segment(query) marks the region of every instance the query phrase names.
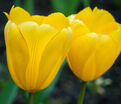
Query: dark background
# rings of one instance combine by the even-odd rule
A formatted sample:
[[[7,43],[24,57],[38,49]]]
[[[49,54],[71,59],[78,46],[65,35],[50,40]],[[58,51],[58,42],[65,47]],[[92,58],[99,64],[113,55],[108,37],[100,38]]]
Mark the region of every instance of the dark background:
[[[94,81],[93,81],[87,85],[86,94],[84,102],[84,104],[121,104],[121,56],[119,56],[112,68],[100,78]],[[64,69],[62,71],[59,79],[52,91],[50,95],[47,99],[46,102],[48,103],[39,103],[42,104],[76,104],[79,95],[81,83],[81,81],[72,73],[67,64],[64,67]],[[4,27],[7,21],[7,19],[5,15],[1,12],[8,12],[11,10],[10,9],[14,3],[14,0],[0,0],[0,64],[0,91],[3,92],[5,86],[6,87],[8,83],[9,86],[9,82],[8,81],[10,76],[9,75],[8,70],[6,64],[6,51],[4,39]],[[121,0],[90,0],[90,4],[91,8],[94,8],[96,6],[102,9],[105,9],[109,11],[115,18],[117,22],[121,23]],[[47,15],[55,11],[50,0],[34,0],[34,14]],[[24,97],[23,92],[20,90],[18,90],[12,102],[12,103],[17,104],[24,104],[25,102],[26,96],[24,100]],[[77,11],[74,12],[77,12],[81,10],[85,7],[83,3],[81,2],[78,4]],[[0,104],[2,104],[1,101]],[[23,1],[25,0],[20,0]],[[6,95],[7,96],[10,94]]]

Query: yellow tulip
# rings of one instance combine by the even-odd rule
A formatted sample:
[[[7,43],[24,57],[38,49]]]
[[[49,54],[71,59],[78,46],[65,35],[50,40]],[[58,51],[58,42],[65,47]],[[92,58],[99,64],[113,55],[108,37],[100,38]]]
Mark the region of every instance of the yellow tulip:
[[[10,74],[11,74],[12,78],[19,87],[30,92],[33,92],[41,90],[49,86],[49,85],[55,77],[69,49],[70,45],[72,41],[72,34],[71,29],[69,26],[69,20],[63,14],[59,13],[55,13],[51,14],[48,16],[44,16],[34,15],[32,16],[27,12],[23,9],[19,7],[15,7],[13,6],[9,14],[5,13],[9,20],[8,21],[5,27],[5,39],[7,56],[7,60]]]
[[[72,40],[72,45],[67,57],[68,62],[71,69],[77,77],[84,81],[88,81],[93,80],[97,78],[106,72],[113,64],[120,53],[121,49],[121,25],[117,23],[111,14],[105,10],[101,9],[99,9],[96,7],[92,10],[89,6],[78,13],[74,15],[69,16],[70,23],[74,37],[73,42]]]

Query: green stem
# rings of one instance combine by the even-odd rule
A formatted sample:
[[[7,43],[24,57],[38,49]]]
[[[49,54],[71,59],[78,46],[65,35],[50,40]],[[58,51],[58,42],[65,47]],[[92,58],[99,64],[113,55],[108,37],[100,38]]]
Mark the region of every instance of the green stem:
[[[86,85],[87,82],[82,82],[80,94],[78,101],[78,104],[83,104],[84,97],[85,93]]]
[[[24,8],[31,14],[33,14],[34,10],[34,0],[25,0],[25,3]]]
[[[33,104],[33,93],[29,93],[28,104]]]

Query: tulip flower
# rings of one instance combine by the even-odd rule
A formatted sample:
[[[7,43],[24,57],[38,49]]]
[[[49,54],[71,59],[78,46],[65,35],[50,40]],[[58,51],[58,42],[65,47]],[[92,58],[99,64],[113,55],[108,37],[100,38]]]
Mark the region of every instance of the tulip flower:
[[[69,16],[70,23],[74,37],[71,48],[68,54],[67,59],[70,67],[73,73],[80,79],[84,82],[87,82],[95,79],[99,77],[103,74],[109,69],[110,69],[113,64],[118,56],[119,56],[121,49],[121,25],[115,21],[114,17],[107,11],[102,9],[98,9],[96,6],[92,11],[90,7],[87,7],[78,13],[74,15]],[[85,85],[83,85],[82,88],[85,87]],[[83,103],[78,103],[81,104]]]
[[[69,49],[70,45],[72,41],[72,34],[71,29],[69,26],[69,20],[63,14],[59,13],[53,13],[48,16],[31,15],[26,11],[23,9],[19,7],[15,7],[13,6],[9,14],[5,13],[8,19],[8,21],[5,27],[5,39],[7,56],[7,60],[10,74],[11,74],[12,78],[19,87],[29,92],[35,92],[43,89],[49,86],[49,85],[53,80],[55,77]]]
[[[89,7],[81,11],[77,14],[73,16],[69,17],[70,18],[71,26],[74,36],[74,41],[73,39],[72,45],[67,57],[68,61],[69,64],[72,70],[80,79],[84,81],[88,81],[93,80],[100,76],[110,68],[113,64],[120,53],[120,49],[121,33],[121,28],[120,24],[118,24],[110,13],[102,9],[100,9],[94,8],[93,12]],[[72,20],[73,18],[73,22]]]

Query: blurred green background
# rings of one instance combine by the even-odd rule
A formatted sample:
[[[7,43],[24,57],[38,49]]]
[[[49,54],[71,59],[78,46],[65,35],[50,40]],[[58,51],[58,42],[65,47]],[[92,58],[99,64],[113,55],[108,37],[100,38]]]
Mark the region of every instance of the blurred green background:
[[[7,21],[7,19],[3,13],[1,12],[9,12],[12,5],[20,6],[22,7],[32,14],[48,15],[49,14],[53,12],[61,12],[65,14],[65,16],[69,16],[70,15],[78,12],[89,5],[92,9],[96,6],[107,10],[112,13],[112,14],[119,23],[121,23],[121,0],[0,0],[1,1],[0,6],[0,104],[25,104],[27,100],[28,94],[17,87],[12,80],[9,74],[7,66],[6,57],[6,49],[4,39],[4,27]],[[62,65],[58,74],[50,86],[44,90],[37,92],[34,96],[34,104],[76,104],[79,94],[80,90],[81,82],[71,71],[68,66],[65,59]],[[121,56],[119,56],[119,57],[111,69],[101,77],[94,81],[88,83],[87,88],[87,92],[85,98],[84,104],[121,104]]]

